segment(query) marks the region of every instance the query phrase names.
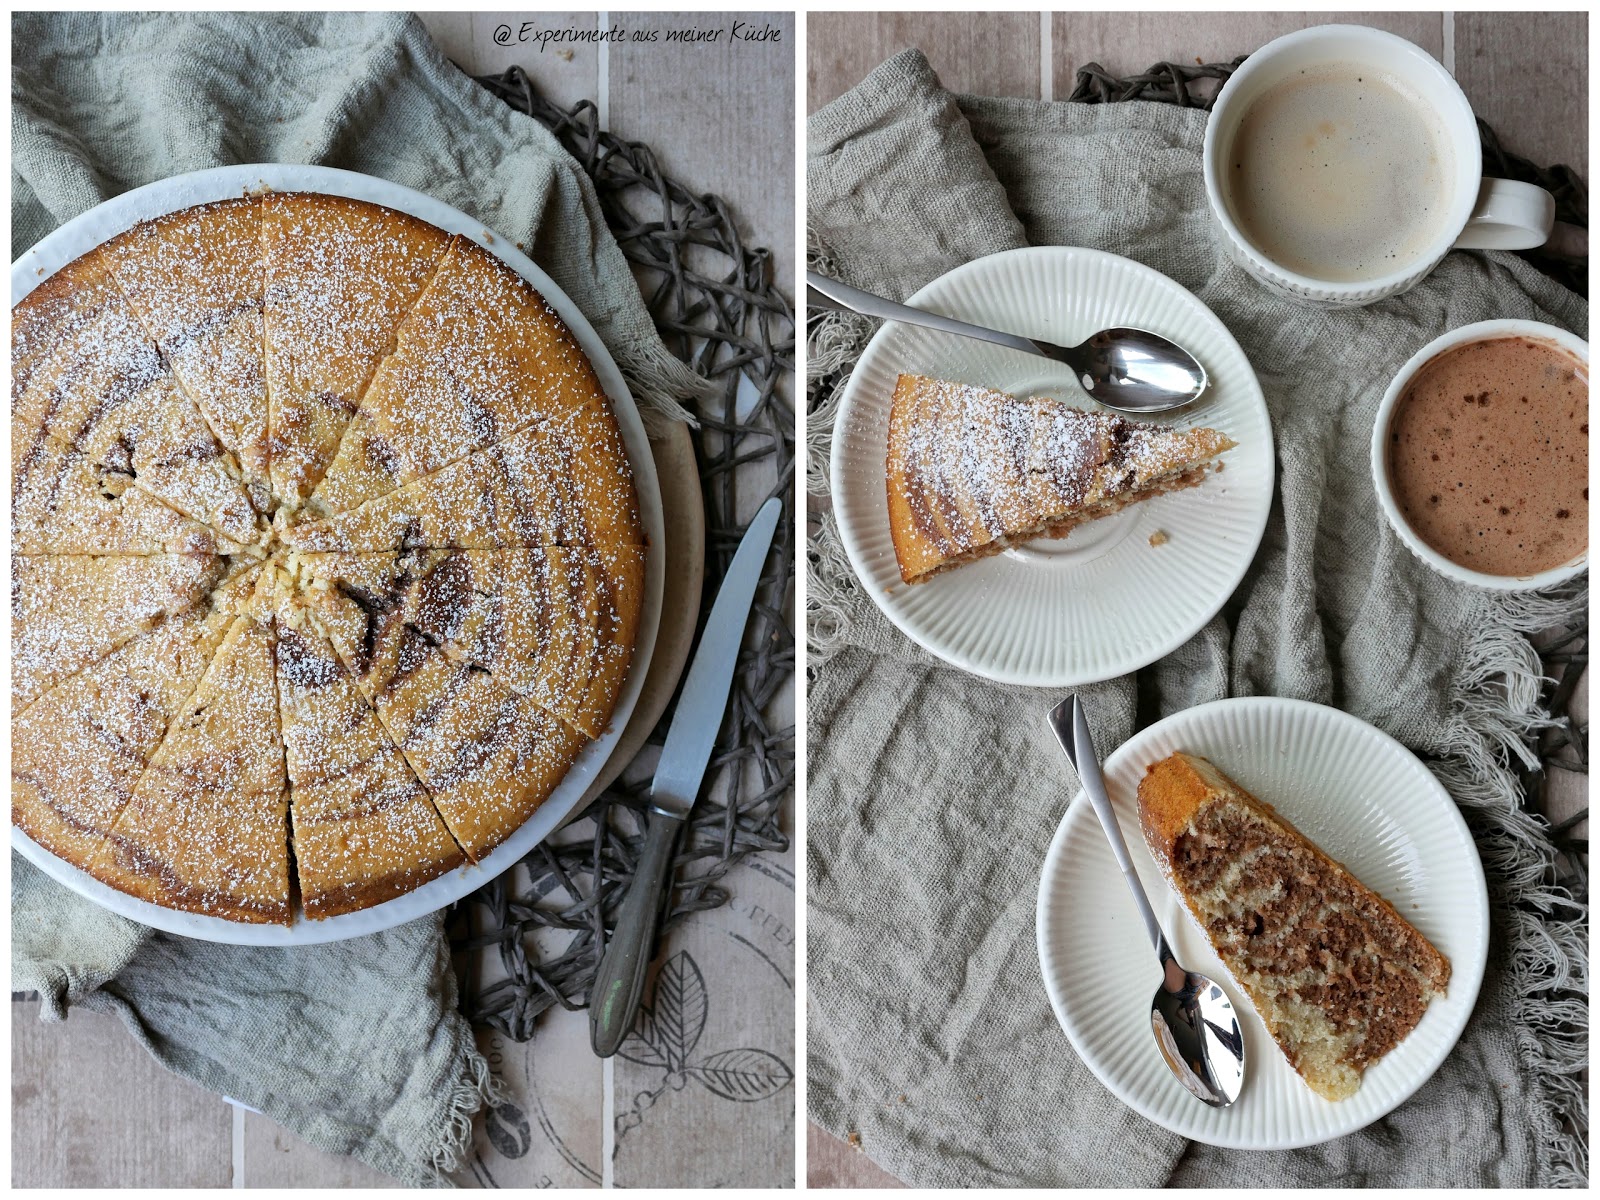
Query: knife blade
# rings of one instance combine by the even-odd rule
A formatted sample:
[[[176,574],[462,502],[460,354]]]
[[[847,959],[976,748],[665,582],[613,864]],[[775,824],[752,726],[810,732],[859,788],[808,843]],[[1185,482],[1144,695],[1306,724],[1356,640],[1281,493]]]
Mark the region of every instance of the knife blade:
[[[679,832],[698,795],[729,698],[733,675],[753,599],[783,506],[775,496],[764,504],[748,527],[720,587],[684,683],[653,780],[645,841],[634,876],[618,912],[615,929],[606,947],[590,995],[591,1046],[599,1057],[613,1056],[634,1024],[642,995],[645,972],[671,870],[673,851]]]

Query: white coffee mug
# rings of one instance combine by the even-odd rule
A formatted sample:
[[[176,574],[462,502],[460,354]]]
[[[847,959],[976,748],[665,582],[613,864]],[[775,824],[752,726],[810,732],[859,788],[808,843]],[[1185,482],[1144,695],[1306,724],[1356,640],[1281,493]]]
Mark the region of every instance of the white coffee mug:
[[[1417,284],[1452,248],[1513,250],[1540,246],[1548,239],[1554,221],[1555,201],[1548,192],[1531,184],[1483,177],[1481,145],[1475,117],[1464,93],[1440,63],[1413,43],[1390,33],[1362,26],[1326,25],[1301,30],[1278,38],[1251,54],[1220,90],[1206,129],[1203,150],[1204,181],[1214,223],[1227,254],[1270,288],[1290,297],[1319,305],[1360,306],[1402,292]],[[1424,252],[1391,273],[1345,282],[1315,278],[1284,266],[1263,254],[1243,234],[1231,213],[1221,183],[1226,173],[1223,167],[1246,109],[1268,89],[1298,71],[1345,62],[1370,67],[1397,79],[1432,109],[1453,150],[1455,169],[1445,218],[1436,237]]]
[[[1402,513],[1389,476],[1388,457],[1389,431],[1398,402],[1420,369],[1446,351],[1475,342],[1516,337],[1551,343],[1582,363],[1586,373],[1589,360],[1588,342],[1565,330],[1545,323],[1516,319],[1481,321],[1451,330],[1423,346],[1400,368],[1382,399],[1375,419],[1370,448],[1371,471],[1379,506],[1393,530],[1411,553],[1441,576],[1485,589],[1508,591],[1535,589],[1566,581],[1587,569],[1587,550],[1567,562],[1541,572],[1518,576],[1495,575],[1465,567],[1432,548],[1412,529]]]

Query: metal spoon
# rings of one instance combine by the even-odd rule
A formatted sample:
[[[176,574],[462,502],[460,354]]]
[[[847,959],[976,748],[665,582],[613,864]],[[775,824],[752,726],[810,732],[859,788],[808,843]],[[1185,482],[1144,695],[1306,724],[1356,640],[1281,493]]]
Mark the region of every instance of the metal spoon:
[[[872,317],[919,325],[949,333],[976,338],[1070,366],[1078,382],[1093,399],[1108,408],[1131,414],[1162,412],[1182,407],[1198,399],[1209,383],[1206,371],[1192,355],[1167,339],[1149,331],[1121,326],[1098,332],[1076,347],[1064,347],[1038,339],[1000,332],[894,302],[808,270],[807,302],[809,307],[853,312]]]
[[[1210,1106],[1224,1107],[1236,1100],[1242,1087],[1244,1067],[1243,1038],[1232,1004],[1220,987],[1206,977],[1185,970],[1176,962],[1153,910],[1139,882],[1107,794],[1083,707],[1075,695],[1070,695],[1050,712],[1049,722],[1076,771],[1129,885],[1162,965],[1163,979],[1152,1002],[1151,1023],[1158,1045],[1170,1069],[1187,1090]]]

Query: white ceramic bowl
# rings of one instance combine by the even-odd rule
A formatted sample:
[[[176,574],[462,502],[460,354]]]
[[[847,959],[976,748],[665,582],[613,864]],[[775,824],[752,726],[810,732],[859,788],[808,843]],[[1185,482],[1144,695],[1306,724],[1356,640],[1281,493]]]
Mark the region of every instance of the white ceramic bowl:
[[[1452,561],[1425,543],[1411,528],[1400,512],[1388,478],[1386,439],[1396,403],[1420,368],[1445,351],[1471,342],[1510,337],[1523,337],[1550,342],[1576,357],[1587,371],[1589,358],[1587,342],[1568,331],[1543,323],[1517,319],[1501,319],[1474,323],[1445,333],[1419,349],[1398,372],[1386,392],[1376,416],[1370,447],[1372,476],[1378,501],[1389,523],[1406,547],[1431,569],[1451,580],[1487,589],[1513,591],[1542,588],[1572,578],[1587,568],[1587,551],[1562,565],[1531,575],[1505,576],[1476,571]]]

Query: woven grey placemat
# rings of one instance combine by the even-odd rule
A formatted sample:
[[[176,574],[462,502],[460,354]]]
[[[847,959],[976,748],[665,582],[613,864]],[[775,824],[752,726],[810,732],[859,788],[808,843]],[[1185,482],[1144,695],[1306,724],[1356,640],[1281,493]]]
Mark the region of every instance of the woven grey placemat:
[[[741,494],[740,467],[770,459],[785,509],[762,575],[745,652],[739,657],[728,721],[678,852],[676,888],[664,927],[730,899],[720,881],[732,866],[753,853],[787,849],[779,816],[795,779],[794,726],[773,728],[764,710],[794,674],[794,633],[782,612],[793,578],[794,412],[777,385],[794,370],[796,324],[792,308],[775,286],[771,252],[745,246],[731,213],[719,197],[695,194],[663,173],[649,147],[600,130],[596,106],[587,100],[565,111],[540,96],[521,67],[476,82],[550,129],[593,180],[608,226],[639,276],[648,306],[666,345],[715,388],[716,399],[701,405],[694,438],[706,508],[707,556],[701,623],[744,531],[739,513],[752,513],[764,497]],[[575,824],[592,832],[582,843],[542,844],[523,859],[528,881],[512,870],[457,904],[449,925],[453,950],[464,958],[495,952],[508,977],[478,990],[473,970],[460,970],[462,1012],[520,1042],[532,1037],[538,1015],[554,1005],[583,1008],[605,941],[605,929],[633,875],[642,840],[648,782],[618,783],[603,793]],[[559,951],[541,954],[533,936],[540,929],[570,933]],[[673,702],[650,737],[659,746],[676,707]]]

